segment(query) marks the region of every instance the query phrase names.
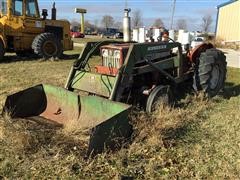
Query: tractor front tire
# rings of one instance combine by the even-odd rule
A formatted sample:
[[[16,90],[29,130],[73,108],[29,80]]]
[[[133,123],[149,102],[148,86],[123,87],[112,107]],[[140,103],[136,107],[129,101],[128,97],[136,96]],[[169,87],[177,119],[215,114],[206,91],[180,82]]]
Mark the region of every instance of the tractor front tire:
[[[62,46],[61,42],[54,34],[50,33],[42,33],[35,37],[35,38],[32,44],[32,48],[34,51],[34,53],[45,59],[54,58],[61,58],[63,50],[62,51]]]
[[[167,106],[171,105],[172,101],[172,93],[171,88],[170,86],[166,86],[160,85],[156,87],[155,87],[150,94],[147,100],[146,108],[146,112],[149,113],[149,114],[154,112],[157,111],[158,106],[161,104],[165,106]]]
[[[201,53],[199,60],[196,65],[195,68],[195,72],[193,78],[193,87],[195,91],[203,91],[207,97],[213,97],[217,95],[222,88],[223,90],[226,77],[227,69],[226,57],[223,53],[222,51],[213,48],[211,49],[206,50],[206,52]]]

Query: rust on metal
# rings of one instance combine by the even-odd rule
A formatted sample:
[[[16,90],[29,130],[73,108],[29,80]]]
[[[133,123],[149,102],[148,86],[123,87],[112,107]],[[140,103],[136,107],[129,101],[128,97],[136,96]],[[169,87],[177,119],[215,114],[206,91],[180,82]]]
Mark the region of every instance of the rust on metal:
[[[201,53],[207,51],[205,50],[210,49],[214,47],[211,43],[205,43],[203,44],[202,44],[193,49],[188,55],[190,61],[194,63],[196,63],[197,59],[199,58]]]

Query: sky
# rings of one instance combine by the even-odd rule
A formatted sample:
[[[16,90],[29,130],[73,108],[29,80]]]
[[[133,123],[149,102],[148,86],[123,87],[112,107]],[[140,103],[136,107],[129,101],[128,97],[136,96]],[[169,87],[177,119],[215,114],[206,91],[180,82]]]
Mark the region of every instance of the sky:
[[[101,20],[104,15],[110,15],[117,21],[121,22],[123,17],[123,10],[126,6],[126,0],[117,0],[113,1],[109,0],[55,0],[56,4],[57,12],[57,19],[67,19],[70,21],[77,20],[75,21],[80,21],[80,15],[75,13],[74,10],[76,8],[83,8],[87,9],[87,13],[84,18],[92,23],[97,22],[100,27],[101,25]],[[213,22],[211,27],[211,31],[214,31],[216,22],[217,11],[216,7],[220,4],[230,1],[228,0],[176,0],[176,7],[174,19],[174,23],[175,27],[178,19],[187,19],[188,30],[201,30],[202,17],[207,14],[212,15]],[[173,0],[127,0],[127,6],[133,11],[140,10],[142,13],[142,19],[144,26],[148,27],[152,25],[155,19],[160,18],[162,19],[166,28],[169,28],[172,11],[173,4]],[[50,10],[54,0],[39,0],[40,10],[45,8]]]

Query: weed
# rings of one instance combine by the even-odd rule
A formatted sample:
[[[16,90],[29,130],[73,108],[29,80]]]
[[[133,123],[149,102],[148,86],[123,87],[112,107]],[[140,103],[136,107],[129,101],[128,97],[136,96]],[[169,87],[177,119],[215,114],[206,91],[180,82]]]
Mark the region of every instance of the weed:
[[[13,122],[9,116],[0,117],[0,177],[11,179],[29,179],[33,178],[40,179],[54,178],[93,179],[177,179],[181,178],[194,179],[240,179],[240,155],[239,151],[240,145],[239,136],[240,121],[239,106],[240,102],[239,89],[240,82],[238,76],[239,70],[235,69],[228,69],[228,77],[225,90],[217,97],[211,100],[205,99],[201,94],[197,95],[189,95],[177,102],[176,107],[165,107],[160,105],[158,111],[151,115],[147,115],[143,112],[133,112],[131,117],[134,131],[130,144],[117,152],[106,153],[90,158],[86,158],[86,154],[88,144],[85,137],[89,132],[77,129],[73,123],[63,129],[20,119]],[[34,85],[42,83],[52,84],[58,86],[63,86],[73,60],[60,60],[55,62],[47,61],[17,61],[0,64],[1,89],[0,90],[0,104],[3,104],[7,95]]]

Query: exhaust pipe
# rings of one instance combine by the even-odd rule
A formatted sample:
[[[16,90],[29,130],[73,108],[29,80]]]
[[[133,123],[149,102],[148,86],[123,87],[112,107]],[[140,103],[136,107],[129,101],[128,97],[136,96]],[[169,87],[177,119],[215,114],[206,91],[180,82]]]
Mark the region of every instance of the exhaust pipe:
[[[131,18],[129,16],[130,11],[131,13],[131,9],[124,9],[124,13],[123,24],[123,30],[124,38],[124,42],[130,42],[131,40]]]
[[[57,10],[55,6],[55,2],[53,3],[52,12],[52,18],[50,19],[55,20],[56,20]]]

